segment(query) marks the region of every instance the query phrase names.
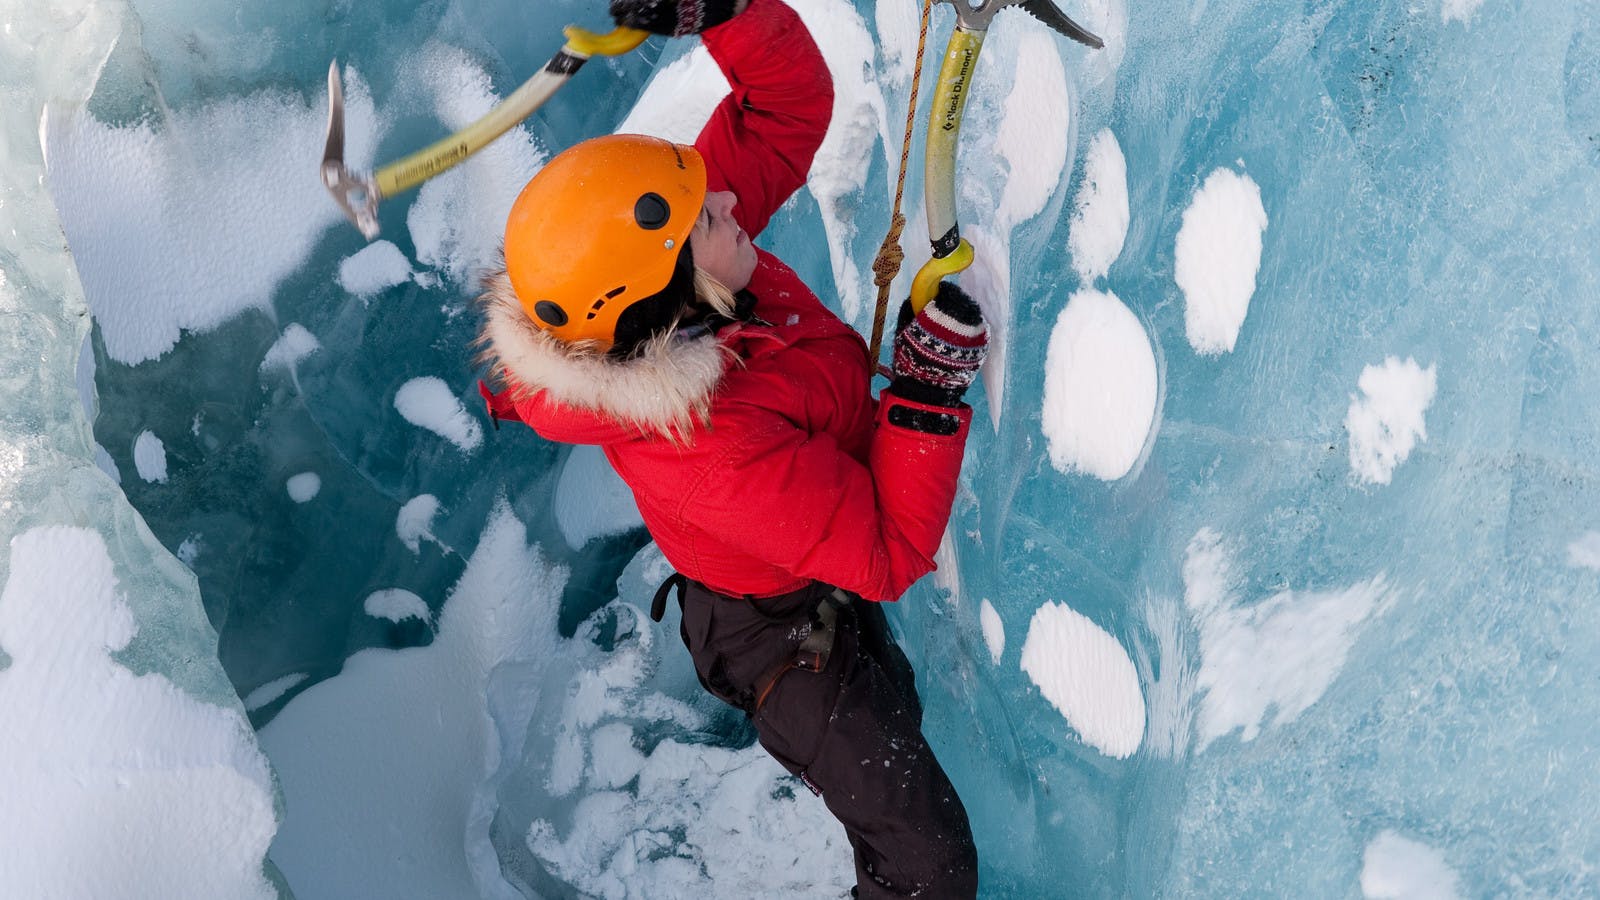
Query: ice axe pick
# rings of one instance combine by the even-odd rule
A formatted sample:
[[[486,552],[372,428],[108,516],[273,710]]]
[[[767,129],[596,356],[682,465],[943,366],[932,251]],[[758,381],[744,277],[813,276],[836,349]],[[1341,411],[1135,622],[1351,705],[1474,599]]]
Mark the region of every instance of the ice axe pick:
[[[1102,40],[1070,19],[1049,0],[987,0],[974,6],[965,0],[941,0],[952,4],[958,21],[946,49],[931,110],[925,150],[925,203],[933,256],[914,276],[911,292],[911,307],[919,312],[936,294],[940,280],[968,268],[975,256],[971,244],[961,237],[955,207],[955,162],[962,117],[977,61],[991,19],[1003,7],[1017,6],[1066,37],[1098,50],[1104,46]]]
[[[370,174],[350,170],[344,163],[344,105],[342,84],[336,60],[328,72],[329,114],[324,153],[320,170],[323,182],[338,205],[369,241],[379,234],[377,208],[380,201],[410,189],[462,162],[536,111],[594,55],[621,55],[637,48],[649,35],[645,31],[620,27],[601,35],[572,25],[564,29],[566,43],[543,68],[482,117],[461,130],[403,158],[384,165]]]

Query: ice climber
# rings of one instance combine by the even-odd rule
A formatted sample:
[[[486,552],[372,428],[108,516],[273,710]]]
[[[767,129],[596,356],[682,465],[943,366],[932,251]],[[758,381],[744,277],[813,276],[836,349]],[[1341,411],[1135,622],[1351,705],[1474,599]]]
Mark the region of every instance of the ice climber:
[[[901,312],[889,386],[874,400],[867,347],[780,259],[752,244],[777,208],[802,185],[830,120],[834,89],[824,59],[796,14],[779,0],[613,0],[610,13],[620,25],[672,36],[698,34],[732,86],[692,147],[632,134],[585,140],[554,158],[524,187],[507,219],[504,268],[487,279],[482,340],[501,392],[483,391],[496,419],[523,421],[550,441],[598,445],[634,495],[646,526],[675,571],[657,594],[653,616],[677,587],[683,638],[705,690],[750,715],[764,749],[820,796],[847,831],[861,897],[971,898],[977,891],[977,856],[964,806],[921,732],[921,707],[909,663],[890,635],[878,601],[893,601],[929,570],[950,513],[972,411],[961,400],[985,356],[987,333],[978,305],[951,283],[918,315]]]

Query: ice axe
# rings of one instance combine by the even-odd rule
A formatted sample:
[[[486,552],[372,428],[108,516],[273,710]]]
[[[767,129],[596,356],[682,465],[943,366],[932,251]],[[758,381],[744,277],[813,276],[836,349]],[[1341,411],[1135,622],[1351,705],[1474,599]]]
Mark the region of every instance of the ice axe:
[[[990,22],[999,9],[1016,5],[1064,36],[1098,50],[1104,42],[1066,16],[1049,0],[986,0],[974,6],[963,0],[944,0],[954,7],[958,23],[948,42],[931,110],[925,152],[925,203],[933,256],[914,276],[911,292],[911,306],[918,312],[936,295],[939,282],[945,277],[960,272],[971,264],[975,255],[969,242],[961,237],[956,213],[955,168],[959,131],[976,64]]]
[[[323,182],[338,205],[369,241],[378,235],[377,207],[380,201],[410,189],[462,162],[536,111],[594,55],[615,56],[632,51],[650,35],[645,31],[620,27],[602,35],[574,26],[563,29],[566,42],[544,67],[482,117],[461,130],[418,151],[384,165],[371,174],[351,171],[344,163],[344,105],[341,79],[336,60],[328,72],[329,114],[324,154],[320,169]]]

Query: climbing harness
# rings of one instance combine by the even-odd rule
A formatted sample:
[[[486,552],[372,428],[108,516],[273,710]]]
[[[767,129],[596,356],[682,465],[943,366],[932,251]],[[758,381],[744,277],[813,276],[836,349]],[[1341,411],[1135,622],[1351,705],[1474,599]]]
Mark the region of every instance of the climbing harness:
[[[726,693],[739,695],[747,713],[753,716],[764,704],[783,676],[792,670],[819,673],[826,669],[836,642],[838,614],[852,602],[852,595],[840,588],[829,588],[822,595],[816,606],[800,611],[807,619],[807,633],[793,653],[774,661],[757,680],[751,691],[739,691],[731,685],[720,685]],[[668,595],[676,589],[680,608],[690,579],[675,571],[665,579],[656,591],[651,603],[650,616],[657,623],[664,617]],[[771,616],[762,612],[755,604],[754,598],[725,598],[706,588],[707,592],[719,598],[714,602],[745,602],[760,617],[773,624],[786,625],[799,621],[798,617]]]
[[[809,632],[791,658],[776,661],[755,684],[754,708],[751,712],[759,711],[781,678],[790,671],[795,669],[816,673],[822,672],[827,667],[836,638],[838,612],[849,604],[850,596],[841,589],[835,588],[824,594],[812,613]]]
[[[911,292],[911,308],[918,313],[935,296],[940,280],[968,268],[974,258],[973,248],[960,234],[955,205],[955,163],[962,117],[978,58],[990,21],[1002,7],[1018,6],[1060,34],[1097,50],[1104,47],[1102,40],[1070,19],[1049,0],[986,0],[974,6],[967,0],[940,0],[952,4],[958,21],[948,43],[931,107],[925,147],[925,204],[933,256],[914,276]],[[876,365],[888,303],[888,285],[896,275],[903,255],[897,241],[905,221],[899,210],[905,177],[911,131],[909,124],[916,107],[916,89],[920,76],[931,0],[925,1],[911,101],[908,107],[908,125],[890,230],[873,268],[879,293],[871,344],[873,361]]]
[[[377,207],[380,201],[410,189],[462,162],[536,111],[594,55],[617,56],[634,50],[649,36],[645,31],[620,27],[602,35],[572,25],[563,29],[566,42],[542,69],[482,117],[461,130],[422,149],[383,166],[370,174],[349,170],[344,161],[344,106],[342,84],[337,62],[331,63],[328,76],[329,114],[321,172],[322,181],[337,204],[368,240],[378,237]]]

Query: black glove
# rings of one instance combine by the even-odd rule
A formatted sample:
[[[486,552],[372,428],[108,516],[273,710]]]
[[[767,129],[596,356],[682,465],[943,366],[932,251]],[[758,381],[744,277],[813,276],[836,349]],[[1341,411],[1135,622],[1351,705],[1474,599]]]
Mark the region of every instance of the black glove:
[[[611,0],[609,10],[617,25],[669,36],[681,36],[699,33],[729,20],[737,12],[739,0]]]
[[[987,329],[980,309],[973,299],[952,282],[940,282],[937,295],[919,314],[911,315],[909,301],[902,306],[892,361],[893,379],[888,389],[902,398],[928,404],[953,408],[959,406],[963,395],[972,382],[987,353]]]

